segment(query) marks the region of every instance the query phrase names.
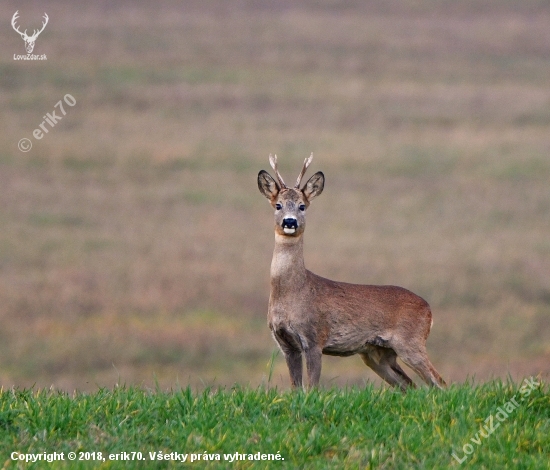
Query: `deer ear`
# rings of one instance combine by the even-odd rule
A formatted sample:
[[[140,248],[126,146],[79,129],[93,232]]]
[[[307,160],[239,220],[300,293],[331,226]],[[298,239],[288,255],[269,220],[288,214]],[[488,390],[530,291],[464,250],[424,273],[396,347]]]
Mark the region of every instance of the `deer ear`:
[[[279,184],[273,179],[269,173],[264,170],[261,170],[258,175],[258,187],[260,191],[267,199],[272,200],[277,196],[280,190]]]
[[[320,171],[312,176],[307,182],[302,189],[302,191],[307,200],[310,201],[317,196],[321,194],[324,188],[324,184],[325,180],[324,174]]]

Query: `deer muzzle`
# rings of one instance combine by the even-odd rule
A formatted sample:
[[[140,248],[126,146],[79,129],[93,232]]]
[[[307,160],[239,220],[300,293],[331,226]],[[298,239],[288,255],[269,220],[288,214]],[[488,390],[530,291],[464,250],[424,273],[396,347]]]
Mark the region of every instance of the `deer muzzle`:
[[[287,217],[283,219],[282,226],[283,230],[285,234],[294,234],[296,231],[298,227],[298,222],[296,218],[292,217]]]

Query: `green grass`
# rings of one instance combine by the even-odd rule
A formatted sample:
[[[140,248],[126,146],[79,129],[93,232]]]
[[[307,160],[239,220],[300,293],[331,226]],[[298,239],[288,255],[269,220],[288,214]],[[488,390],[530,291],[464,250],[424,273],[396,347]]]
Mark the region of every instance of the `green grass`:
[[[546,383],[526,387],[524,383],[494,381],[479,385],[465,384],[453,386],[445,391],[417,389],[405,394],[389,389],[376,387],[314,390],[309,392],[281,392],[276,389],[224,388],[193,392],[190,387],[172,392],[129,387],[121,387],[71,395],[46,389],[4,390],[0,393],[0,461],[9,463],[11,453],[64,453],[65,462],[39,463],[36,468],[128,468],[158,468],[160,462],[151,460],[152,454],[186,453],[188,465],[193,453],[198,468],[385,468],[392,469],[465,467],[476,468],[547,468],[550,449],[550,397]],[[224,454],[265,454],[279,455],[283,458],[277,462],[225,461]],[[109,455],[141,451],[143,460],[130,462],[109,462]],[[67,462],[68,452],[96,453],[93,461]],[[506,417],[496,413],[513,399],[520,404]],[[478,435],[492,415],[494,431],[485,438]],[[204,453],[221,460],[203,462]],[[181,462],[166,461],[164,467],[177,467]],[[460,459],[468,457],[460,466],[453,453]]]

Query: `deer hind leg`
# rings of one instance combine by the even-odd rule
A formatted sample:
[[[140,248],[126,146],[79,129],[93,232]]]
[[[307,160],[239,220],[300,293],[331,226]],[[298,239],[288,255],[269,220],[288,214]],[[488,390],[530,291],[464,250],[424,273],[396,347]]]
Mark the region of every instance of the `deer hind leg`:
[[[428,385],[437,387],[442,389],[447,386],[445,382],[439,374],[431,363],[427,355],[425,348],[420,348],[414,351],[407,349],[400,349],[396,348],[398,356],[402,359],[403,362],[417,373]]]
[[[396,361],[397,355],[393,349],[373,345],[369,345],[368,349],[360,354],[363,361],[368,366],[389,384],[395,387],[399,387],[404,391],[409,387],[416,388],[413,382],[402,369]]]

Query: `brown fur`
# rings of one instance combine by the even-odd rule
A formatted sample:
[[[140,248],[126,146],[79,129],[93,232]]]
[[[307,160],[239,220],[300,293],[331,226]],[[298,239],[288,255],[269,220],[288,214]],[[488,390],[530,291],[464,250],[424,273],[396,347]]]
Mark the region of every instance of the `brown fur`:
[[[302,354],[305,355],[309,387],[318,385],[321,371],[321,354],[344,356],[359,354],[365,363],[387,382],[404,390],[414,384],[395,360],[398,356],[429,385],[442,388],[446,384],[428,359],[425,344],[431,328],[432,316],[428,302],[402,287],[389,286],[359,285],[333,281],[316,275],[305,268],[303,253],[303,235],[305,228],[305,211],[312,199],[323,192],[324,176],[320,171],[299,190],[300,179],[312,158],[306,161],[295,188],[287,188],[276,168],[276,158],[269,157],[277,175],[278,183],[263,169],[258,176],[258,185],[261,193],[268,198],[275,209],[275,247],[271,267],[271,290],[268,312],[268,324],[286,359],[293,387],[302,387]]]

